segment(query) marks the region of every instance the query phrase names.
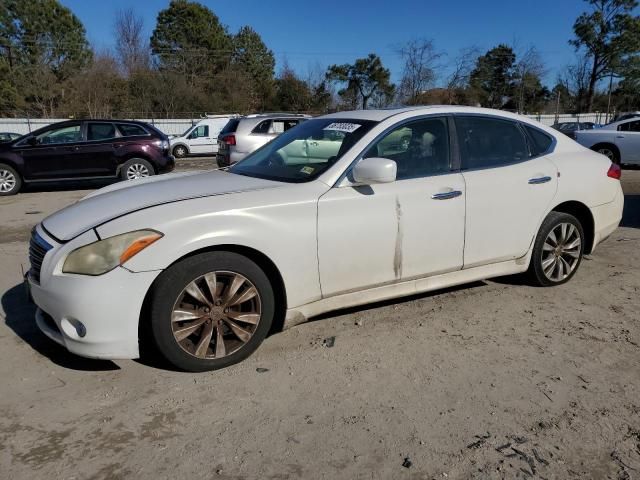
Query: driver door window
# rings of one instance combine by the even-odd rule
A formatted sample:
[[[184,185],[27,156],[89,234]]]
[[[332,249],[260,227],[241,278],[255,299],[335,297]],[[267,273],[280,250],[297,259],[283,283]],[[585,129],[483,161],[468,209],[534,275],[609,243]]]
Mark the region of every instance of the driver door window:
[[[36,137],[36,145],[47,145],[71,143],[82,142],[82,136],[80,125],[73,125],[55,129],[49,130],[41,134]]]
[[[449,140],[446,119],[442,118],[432,118],[405,124],[391,131],[371,147],[365,154],[364,158],[375,157],[381,157],[390,159],[395,161],[397,165],[397,180],[419,178],[449,173],[450,169]]]
[[[206,125],[200,125],[193,130],[190,136],[191,139],[195,139],[204,137],[208,137],[209,133],[209,127]]]

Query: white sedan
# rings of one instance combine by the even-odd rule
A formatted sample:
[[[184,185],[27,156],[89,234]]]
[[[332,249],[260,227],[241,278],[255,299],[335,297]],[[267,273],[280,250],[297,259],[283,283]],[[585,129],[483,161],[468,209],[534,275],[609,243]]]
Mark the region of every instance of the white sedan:
[[[88,357],[114,359],[139,357],[140,346],[152,344],[172,363],[183,370],[199,371],[226,367],[251,355],[271,330],[295,325],[323,312],[524,271],[535,285],[560,285],[575,275],[584,253],[590,253],[619,226],[623,207],[619,167],[602,155],[586,149],[559,133],[529,119],[498,111],[464,107],[417,107],[393,110],[343,112],[312,119],[293,128],[227,170],[167,175],[109,186],[48,217],[34,229],[30,247],[31,269],[26,279],[37,308],[36,322],[45,334],[74,353]],[[313,158],[290,154],[298,143],[329,141],[332,148],[318,149]]]
[[[576,141],[582,145],[606,156],[612,161],[617,164],[636,165],[640,165],[640,117],[631,117],[631,118],[611,123],[597,129],[576,131],[575,136]]]

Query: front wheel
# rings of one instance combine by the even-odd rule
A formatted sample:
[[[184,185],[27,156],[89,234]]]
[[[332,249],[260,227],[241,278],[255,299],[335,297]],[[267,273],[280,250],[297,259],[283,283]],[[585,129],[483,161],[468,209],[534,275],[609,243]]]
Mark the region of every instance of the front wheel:
[[[229,252],[211,252],[190,257],[172,266],[161,275],[153,289],[151,300],[151,333],[157,350],[172,364],[180,369],[193,372],[219,369],[242,361],[255,351],[269,332],[275,312],[274,292],[267,276],[259,266],[244,256]]]
[[[554,286],[568,282],[576,272],[581,262],[584,251],[584,232],[581,224],[575,217],[569,214],[558,212],[551,212],[543,221],[535,241],[530,264],[528,274],[533,283],[540,286]]]
[[[186,147],[182,145],[178,145],[173,149],[173,153],[176,158],[181,158],[185,157],[188,153],[188,151]]]

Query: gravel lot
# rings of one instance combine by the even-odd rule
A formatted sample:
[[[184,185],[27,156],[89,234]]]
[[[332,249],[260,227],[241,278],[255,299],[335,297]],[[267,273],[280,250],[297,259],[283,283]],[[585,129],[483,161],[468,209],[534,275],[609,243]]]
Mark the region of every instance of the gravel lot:
[[[95,187],[43,188],[0,200],[0,294],[2,306],[0,329],[0,478],[28,479],[201,478],[215,479],[358,478],[490,478],[631,479],[640,476],[640,171],[623,171],[626,199],[624,225],[583,263],[575,278],[564,286],[548,289],[530,287],[511,277],[340,312],[269,337],[253,357],[226,370],[202,374],[179,373],[137,361],[95,361],[75,357],[48,340],[35,328],[33,306],[27,304],[21,284],[21,264],[26,265],[27,240],[32,226],[53,211],[79,199]],[[179,168],[211,168],[210,159],[184,160]],[[328,348],[323,340],[335,336],[335,345]]]

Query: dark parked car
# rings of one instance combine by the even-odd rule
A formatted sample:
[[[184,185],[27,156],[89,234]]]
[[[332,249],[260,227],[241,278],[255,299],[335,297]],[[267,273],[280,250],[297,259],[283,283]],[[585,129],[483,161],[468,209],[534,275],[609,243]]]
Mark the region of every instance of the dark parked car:
[[[598,125],[592,122],[563,122],[552,125],[552,129],[553,128],[563,133],[571,138],[575,140],[576,137],[575,134],[576,131],[585,130],[592,130],[598,127]]]
[[[12,141],[17,139],[21,137],[23,135],[21,134],[10,132],[0,132],[0,143]]]
[[[19,191],[23,183],[94,179],[120,178],[124,180],[130,180],[171,171],[175,166],[174,158],[169,153],[169,138],[153,126],[142,122],[110,120],[77,120],[62,122],[45,127],[19,139],[0,144],[0,195],[12,195]]]

